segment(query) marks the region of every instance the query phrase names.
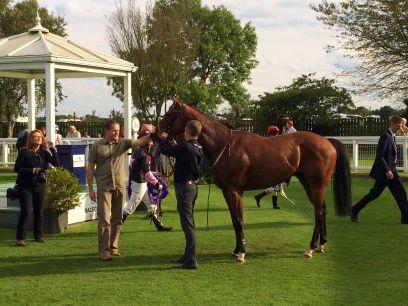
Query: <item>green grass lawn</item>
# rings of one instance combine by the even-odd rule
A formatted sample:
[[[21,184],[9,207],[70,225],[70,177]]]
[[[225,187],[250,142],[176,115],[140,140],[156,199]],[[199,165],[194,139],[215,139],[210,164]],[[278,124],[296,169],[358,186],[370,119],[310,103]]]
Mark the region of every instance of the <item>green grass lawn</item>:
[[[15,182],[16,174],[14,173],[0,173],[0,184],[7,183],[11,183]]]
[[[195,271],[172,270],[170,260],[180,256],[184,246],[184,237],[179,224],[173,191],[165,202],[164,224],[176,227],[172,232],[158,233],[148,221],[142,220],[144,213],[138,213],[129,217],[123,228],[121,239],[121,256],[110,262],[97,261],[96,221],[70,227],[68,234],[46,236],[46,244],[35,244],[29,238],[27,248],[14,247],[14,230],[0,230],[0,305],[20,304],[111,305],[146,304],[188,304],[193,305],[212,304],[339,304],[382,305],[406,304],[406,290],[408,282],[408,267],[406,262],[408,251],[408,226],[399,224],[399,212],[388,191],[361,213],[361,224],[355,224],[344,218],[335,217],[331,193],[328,189],[328,242],[325,254],[314,254],[314,259],[306,260],[302,255],[310,241],[313,227],[313,210],[298,182],[294,179],[286,192],[296,203],[295,207],[282,198],[280,211],[273,210],[269,198],[264,198],[261,208],[257,208],[253,199],[254,192],[245,193],[245,229],[248,251],[246,264],[242,265],[235,263],[230,256],[235,240],[228,210],[219,190],[212,188],[209,219],[210,231],[206,230],[206,212],[207,186],[201,186],[195,212],[197,230],[199,270]],[[368,191],[371,181],[364,179],[354,179],[353,197],[355,201]]]

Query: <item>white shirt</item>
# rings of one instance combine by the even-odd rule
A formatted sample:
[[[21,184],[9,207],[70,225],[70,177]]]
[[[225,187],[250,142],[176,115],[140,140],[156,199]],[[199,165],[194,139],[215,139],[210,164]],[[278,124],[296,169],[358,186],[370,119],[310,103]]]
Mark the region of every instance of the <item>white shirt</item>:
[[[297,130],[293,127],[289,127],[291,128],[286,128],[283,132],[282,134],[289,134],[297,132]]]

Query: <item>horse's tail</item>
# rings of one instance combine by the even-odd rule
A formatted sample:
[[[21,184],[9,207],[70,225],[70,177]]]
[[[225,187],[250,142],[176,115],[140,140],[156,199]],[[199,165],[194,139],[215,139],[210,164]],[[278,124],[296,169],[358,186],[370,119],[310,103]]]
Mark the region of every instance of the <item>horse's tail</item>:
[[[344,216],[348,215],[351,211],[352,204],[351,199],[351,175],[350,168],[349,157],[347,149],[342,142],[336,139],[330,138],[328,139],[335,148],[337,152],[337,157],[334,175],[333,187],[334,195],[335,208],[336,214],[340,216]]]

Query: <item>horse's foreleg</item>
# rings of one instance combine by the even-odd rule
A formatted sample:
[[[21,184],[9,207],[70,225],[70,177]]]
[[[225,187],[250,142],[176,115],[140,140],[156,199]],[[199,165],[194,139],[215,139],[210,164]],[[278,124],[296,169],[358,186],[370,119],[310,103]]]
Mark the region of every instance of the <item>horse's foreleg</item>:
[[[236,238],[236,246],[232,254],[237,260],[237,261],[242,263],[245,262],[246,245],[244,237],[243,228],[243,207],[242,192],[234,190],[230,190],[226,191],[223,191],[224,198],[226,199],[230,212],[232,222],[234,227]]]

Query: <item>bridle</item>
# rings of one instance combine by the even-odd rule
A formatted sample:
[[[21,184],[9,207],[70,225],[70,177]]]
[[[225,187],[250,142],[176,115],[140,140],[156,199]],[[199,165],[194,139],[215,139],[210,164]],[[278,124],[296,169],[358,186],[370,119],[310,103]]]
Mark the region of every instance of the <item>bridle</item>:
[[[210,169],[213,169],[219,161],[227,148],[228,148],[228,157],[232,156],[231,155],[231,141],[233,129],[229,129],[229,135],[227,143],[225,145],[218,155],[214,162],[210,167]],[[180,102],[180,108],[178,112],[178,115],[174,114],[174,118],[171,119],[168,123],[166,127],[162,128],[162,130],[170,134],[171,126],[178,117],[182,117],[184,104],[183,102]],[[203,124],[204,128],[205,124]],[[183,133],[181,132],[182,133],[177,133],[179,134]]]
[[[170,133],[171,127],[171,126],[178,117],[182,117],[183,113],[183,107],[184,105],[181,101],[180,103],[180,110],[175,114],[173,114],[173,118],[168,122],[167,126],[162,129],[165,132]],[[178,133],[176,134],[181,134],[182,132]],[[178,113],[179,113],[179,115],[175,115]]]

